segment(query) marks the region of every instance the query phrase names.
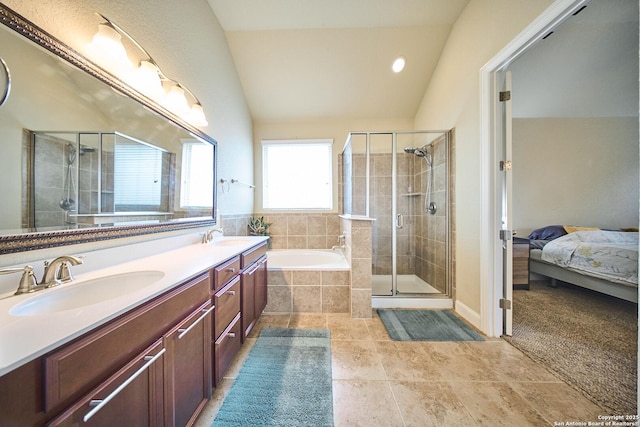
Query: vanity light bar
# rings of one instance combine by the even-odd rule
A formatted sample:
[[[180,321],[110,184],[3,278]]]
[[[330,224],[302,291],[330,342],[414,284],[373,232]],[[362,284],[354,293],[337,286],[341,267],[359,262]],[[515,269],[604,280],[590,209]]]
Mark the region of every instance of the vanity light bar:
[[[130,85],[142,94],[159,103],[191,124],[198,126],[207,126],[208,123],[201,103],[194,93],[177,81],[168,77],[161,69],[157,63],[144,47],[122,28],[100,13],[95,13],[106,21],[98,25],[98,30],[94,36],[90,45],[89,53],[98,64]],[[120,39],[124,35],[147,58],[140,61],[136,68],[129,59],[126,50]],[[185,94],[189,95],[193,101],[190,106]],[[168,92],[163,86],[169,86]]]

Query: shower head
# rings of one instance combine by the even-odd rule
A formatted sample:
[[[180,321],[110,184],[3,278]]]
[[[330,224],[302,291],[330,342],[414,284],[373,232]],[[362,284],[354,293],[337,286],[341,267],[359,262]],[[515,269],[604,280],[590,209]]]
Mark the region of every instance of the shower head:
[[[405,147],[404,150],[405,153],[410,154],[414,154],[419,157],[424,157],[428,154],[427,153],[425,150],[413,147]]]
[[[89,146],[85,145],[81,145],[80,148],[80,154],[82,155],[86,153],[92,153],[96,151],[96,148]]]

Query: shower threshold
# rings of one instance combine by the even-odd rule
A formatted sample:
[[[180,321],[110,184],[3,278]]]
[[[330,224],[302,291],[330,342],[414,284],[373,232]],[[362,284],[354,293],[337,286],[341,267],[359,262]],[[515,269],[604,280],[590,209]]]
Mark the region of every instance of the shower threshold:
[[[391,294],[391,275],[372,275],[372,308],[379,308],[453,308],[452,299],[415,275],[397,275],[397,292],[395,296]]]
[[[434,294],[442,294],[442,292],[426,282],[416,275],[397,275],[397,294],[426,294],[425,296],[431,297]],[[372,275],[372,292],[374,296],[391,296],[392,294],[391,285],[392,279],[391,275]]]

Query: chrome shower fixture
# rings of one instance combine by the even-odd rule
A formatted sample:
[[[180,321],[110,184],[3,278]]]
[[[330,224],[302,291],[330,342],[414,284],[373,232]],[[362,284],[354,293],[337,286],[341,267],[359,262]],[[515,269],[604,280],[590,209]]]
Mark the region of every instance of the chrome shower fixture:
[[[404,147],[404,152],[408,154],[414,154],[419,157],[424,157],[428,155],[428,154],[425,150],[421,148],[411,147]]]

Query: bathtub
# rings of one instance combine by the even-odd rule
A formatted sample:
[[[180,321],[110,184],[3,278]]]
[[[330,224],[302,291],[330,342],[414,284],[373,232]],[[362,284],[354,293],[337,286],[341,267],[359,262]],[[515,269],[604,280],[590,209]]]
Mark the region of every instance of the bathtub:
[[[268,301],[264,313],[350,313],[351,289],[351,277],[349,264],[342,251],[302,249],[267,250],[267,263]]]
[[[338,250],[287,249],[280,250],[271,250],[267,252],[268,262],[267,264],[268,270],[291,270],[298,271],[302,270],[319,271],[348,271],[350,267],[342,251]]]

